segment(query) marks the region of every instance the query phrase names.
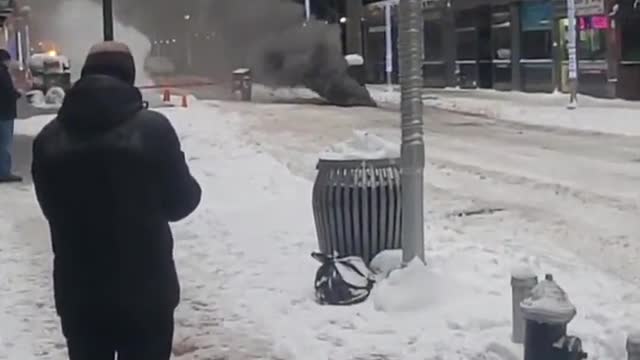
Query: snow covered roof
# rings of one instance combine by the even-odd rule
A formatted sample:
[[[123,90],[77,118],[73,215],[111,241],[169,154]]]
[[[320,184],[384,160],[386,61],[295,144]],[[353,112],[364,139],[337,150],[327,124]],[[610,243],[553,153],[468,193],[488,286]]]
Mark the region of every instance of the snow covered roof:
[[[50,63],[57,62],[61,63],[68,68],[69,64],[69,60],[66,56],[56,55],[55,56],[47,54],[33,54],[29,60],[29,66],[37,68],[43,68],[45,63],[50,62]]]

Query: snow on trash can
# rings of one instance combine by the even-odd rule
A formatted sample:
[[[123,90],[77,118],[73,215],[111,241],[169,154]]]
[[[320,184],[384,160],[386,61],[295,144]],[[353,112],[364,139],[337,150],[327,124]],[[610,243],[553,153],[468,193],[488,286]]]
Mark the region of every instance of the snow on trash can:
[[[318,173],[313,189],[313,209],[320,251],[324,254],[344,256],[359,256],[368,264],[379,253],[385,250],[401,248],[401,200],[399,159],[351,160],[327,160],[321,159],[317,165]]]
[[[357,54],[350,54],[345,56],[345,59],[348,65],[348,74],[354,79],[361,85],[364,86],[366,83],[366,79],[364,59],[363,57]]]

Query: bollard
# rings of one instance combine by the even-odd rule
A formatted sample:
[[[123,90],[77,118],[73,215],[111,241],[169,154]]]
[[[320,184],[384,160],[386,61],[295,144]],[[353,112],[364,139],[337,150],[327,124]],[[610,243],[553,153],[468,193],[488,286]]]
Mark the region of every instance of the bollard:
[[[581,360],[587,358],[587,354],[582,351],[581,339],[566,334],[567,326],[576,315],[576,309],[569,300],[567,294],[555,282],[552,275],[548,274],[532,291],[531,297],[521,302],[521,309],[526,322],[524,352],[524,360]]]
[[[235,95],[239,97],[239,100],[246,101],[251,101],[252,95],[252,84],[251,69],[237,69],[233,72],[232,77],[232,91]]]
[[[520,303],[531,296],[531,292],[538,282],[538,277],[528,268],[524,267],[522,268],[513,269],[511,277],[512,295],[512,341],[517,344],[523,344],[525,337],[525,322],[522,311],[520,307]]]
[[[187,95],[183,95],[182,98],[181,106],[185,108],[189,107],[188,106],[188,100]]]
[[[628,360],[640,360],[640,332],[636,332],[629,335],[627,339],[626,348],[628,355]]]

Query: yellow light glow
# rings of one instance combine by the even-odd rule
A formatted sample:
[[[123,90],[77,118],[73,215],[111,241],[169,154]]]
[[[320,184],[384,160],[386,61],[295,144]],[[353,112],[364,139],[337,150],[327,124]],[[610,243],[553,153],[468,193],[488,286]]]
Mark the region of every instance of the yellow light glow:
[[[57,56],[57,51],[55,50],[51,50],[46,53],[50,56],[54,57]]]

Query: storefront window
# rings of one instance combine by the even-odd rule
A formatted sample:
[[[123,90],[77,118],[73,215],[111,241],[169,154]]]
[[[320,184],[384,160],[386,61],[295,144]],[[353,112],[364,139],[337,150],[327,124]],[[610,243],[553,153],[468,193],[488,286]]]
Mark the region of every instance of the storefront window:
[[[580,31],[578,44],[579,58],[585,60],[606,60],[606,42],[607,30],[609,27],[609,21],[607,16],[592,16],[590,17],[579,17],[578,22]]]
[[[528,31],[522,33],[522,58],[527,59],[552,59],[552,40],[551,31],[544,31]]]
[[[466,29],[463,31],[457,31],[457,60],[477,60],[478,53],[476,48],[477,44],[477,31],[474,29]]]
[[[426,60],[431,61],[438,61],[444,59],[443,48],[443,25],[441,21],[425,21],[424,26],[424,42],[425,56]]]
[[[476,14],[472,11],[474,10],[462,10],[464,11],[457,12],[455,16],[455,21],[456,27],[457,29],[468,28],[473,28],[475,27],[475,23],[474,18],[475,20]]]
[[[522,44],[522,57],[525,59],[548,59],[552,58],[552,36],[551,32],[552,24],[552,13],[553,9],[550,2],[531,2],[527,3],[523,3],[521,8],[522,30],[521,40]]]
[[[495,7],[492,13],[492,36],[494,54],[493,55],[493,59],[504,60],[511,60],[511,46],[512,48],[511,39],[512,39],[511,32],[511,19],[510,12],[508,7]]]
[[[622,57],[622,61],[640,61],[640,38],[638,29],[640,29],[640,16],[629,19],[621,24],[621,35]]]

